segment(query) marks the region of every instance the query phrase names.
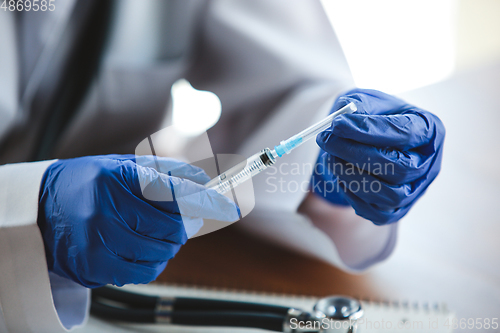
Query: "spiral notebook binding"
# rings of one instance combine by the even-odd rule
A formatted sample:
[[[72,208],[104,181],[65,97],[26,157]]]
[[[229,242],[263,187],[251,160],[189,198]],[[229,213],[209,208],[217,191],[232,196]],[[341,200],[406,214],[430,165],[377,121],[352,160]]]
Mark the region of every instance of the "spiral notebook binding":
[[[431,302],[426,301],[422,302],[403,300],[375,299],[374,298],[358,295],[345,295],[350,296],[360,301],[364,306],[371,307],[382,307],[396,311],[407,311],[427,313],[441,314],[445,315],[450,313],[446,304],[447,303]],[[157,283],[154,285],[177,289],[182,289],[189,290],[194,294],[200,294],[211,293],[216,294],[221,293],[225,294],[255,297],[265,297],[275,299],[283,298],[296,300],[300,302],[315,302],[319,298],[305,295],[288,294],[272,292],[263,292],[255,290],[243,290],[228,288],[205,287],[182,284]]]
[[[368,298],[358,297],[353,297],[360,301],[366,306],[370,306],[383,307],[390,308],[395,310],[410,311],[429,313],[440,313],[445,314],[449,313],[449,311],[446,303],[432,302],[419,302],[415,301],[411,302],[407,300],[400,301],[396,300],[391,301],[387,300],[376,300]]]

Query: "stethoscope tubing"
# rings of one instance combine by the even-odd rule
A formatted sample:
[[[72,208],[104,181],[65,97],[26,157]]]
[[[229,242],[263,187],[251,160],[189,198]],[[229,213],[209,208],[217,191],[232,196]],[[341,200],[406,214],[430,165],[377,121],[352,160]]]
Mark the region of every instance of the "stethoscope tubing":
[[[143,295],[107,287],[93,289],[92,296],[91,313],[96,316],[108,320],[133,323],[164,323],[181,325],[200,326],[253,327],[273,331],[282,332],[283,324],[286,320],[290,309],[286,307],[264,304],[194,298],[177,298]]]
[[[287,315],[289,307],[265,304],[233,301],[196,298],[171,297],[151,296],[120,290],[110,287],[102,287],[92,290],[92,298],[97,300],[104,299],[123,304],[134,308],[151,309],[156,309],[160,303],[170,303],[175,310],[182,311],[219,311],[252,312],[274,313],[280,315]]]

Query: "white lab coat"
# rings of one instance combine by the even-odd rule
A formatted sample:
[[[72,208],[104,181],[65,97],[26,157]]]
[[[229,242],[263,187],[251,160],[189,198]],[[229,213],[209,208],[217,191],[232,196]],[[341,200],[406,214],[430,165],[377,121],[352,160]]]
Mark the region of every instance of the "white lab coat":
[[[212,148],[216,153],[238,153],[247,156],[276,143],[326,115],[336,95],[353,86],[348,67],[337,39],[319,3],[315,1],[263,0],[215,0],[211,1],[193,0],[145,1],[121,0],[119,4],[103,66],[88,95],[60,141],[54,156],[61,158],[92,154],[133,152],[136,143],[160,128],[164,117],[171,84],[184,76],[197,88],[214,92],[221,98],[223,112],[220,121],[209,132]],[[44,162],[7,164],[0,167],[0,332],[62,332],[85,321],[88,304],[88,292],[85,288],[47,272],[42,238],[36,223],[40,180],[51,161]],[[342,261],[332,240],[305,217],[297,214],[297,209],[304,197],[304,192],[268,193],[264,179],[255,178],[254,183],[256,194],[256,208],[248,218],[252,223],[241,223],[253,231],[287,246],[303,251],[350,271],[358,271],[384,259],[393,251],[396,237],[396,226],[392,227],[383,250],[375,254],[367,249],[366,260],[352,267]],[[27,24],[23,33],[16,41],[14,15],[0,10],[0,139],[6,139],[19,118],[19,98],[24,88],[17,68],[26,65],[36,69],[37,60],[50,53],[52,31],[63,28],[72,7],[72,0],[64,3],[57,2],[58,10],[40,21],[40,26]],[[0,156],[2,162],[23,162],[31,144],[28,140],[5,147]],[[320,149],[312,143],[299,148],[297,152],[284,158],[286,162],[302,161],[314,162]],[[23,42],[24,37],[36,44],[27,54],[17,54],[16,43]],[[306,183],[310,175],[288,175],[284,178]]]

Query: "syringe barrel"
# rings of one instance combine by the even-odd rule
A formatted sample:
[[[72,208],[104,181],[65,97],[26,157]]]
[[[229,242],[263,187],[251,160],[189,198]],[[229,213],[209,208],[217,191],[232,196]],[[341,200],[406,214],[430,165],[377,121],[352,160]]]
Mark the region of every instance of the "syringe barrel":
[[[214,189],[219,193],[223,194],[229,191],[233,188],[253,177],[275,163],[275,158],[271,153],[270,148],[266,148],[258,153],[239,163],[233,167],[222,173],[205,184],[206,187]]]

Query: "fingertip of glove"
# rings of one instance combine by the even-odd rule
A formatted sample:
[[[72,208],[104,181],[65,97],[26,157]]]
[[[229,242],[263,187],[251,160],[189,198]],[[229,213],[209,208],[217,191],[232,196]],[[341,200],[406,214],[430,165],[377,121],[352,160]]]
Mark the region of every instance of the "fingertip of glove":
[[[203,169],[200,168],[199,172],[194,175],[197,181],[199,181],[200,184],[204,184],[210,181],[211,179],[206,173]]]
[[[353,113],[355,114],[342,115],[334,119],[332,123],[332,134],[342,137],[349,136],[354,132],[363,132],[367,131],[367,124],[370,120],[370,116],[365,113]]]
[[[332,130],[330,129],[324,131],[319,133],[316,138],[316,141],[318,145],[322,148],[323,148],[325,143],[327,142],[330,137],[332,133]]]
[[[241,211],[239,207],[235,202],[228,198],[224,196],[226,199],[231,208],[227,210],[231,212],[228,217],[228,219],[230,222],[234,222],[239,220],[242,215],[241,216]]]
[[[329,130],[318,134],[317,140],[317,144],[321,147],[320,148],[327,152],[331,153],[331,149],[340,139],[344,138],[343,132],[339,132],[337,133],[332,130]]]
[[[224,220],[228,222],[234,222],[238,221],[241,217],[241,211],[237,204],[232,203],[232,209],[228,209],[228,214],[226,215]]]
[[[236,203],[235,206],[237,211],[237,215],[234,219],[234,221],[235,221],[239,220],[242,215],[241,211],[238,205]]]
[[[211,197],[215,202],[219,203],[213,207],[219,207],[221,214],[218,215],[221,217],[217,218],[222,221],[234,222],[238,220],[241,215],[241,211],[237,204],[232,200],[224,195],[219,193],[215,190],[210,188],[206,188],[207,195]]]

